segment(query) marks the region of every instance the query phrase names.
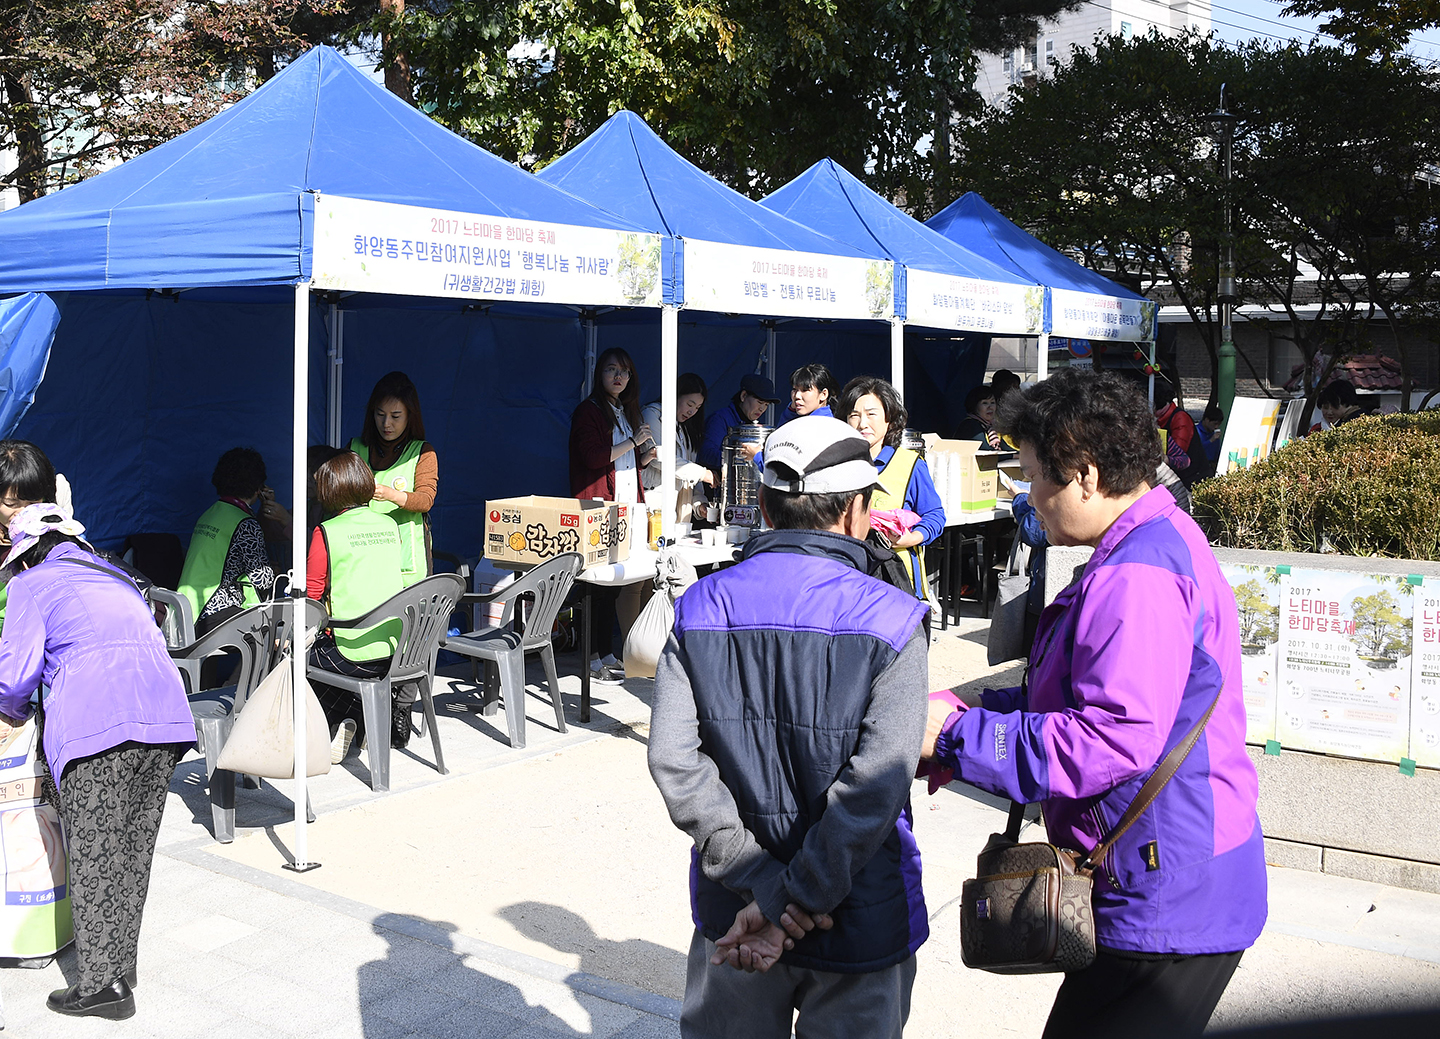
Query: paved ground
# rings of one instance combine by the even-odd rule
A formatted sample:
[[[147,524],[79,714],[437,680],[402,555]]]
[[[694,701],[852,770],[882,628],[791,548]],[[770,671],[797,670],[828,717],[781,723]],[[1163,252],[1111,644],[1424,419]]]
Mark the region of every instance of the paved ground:
[[[371,795],[362,758],[311,782],[318,821],[308,828],[310,857],[323,867],[301,875],[281,869],[295,843],[287,790],[240,791],[238,841],[227,847],[212,842],[199,762],[182,763],[168,806],[142,940],[137,1017],[121,1024],[59,1018],[44,1009],[44,995],[74,973],[67,956],[42,971],[0,971],[7,1034],[27,1036],[299,1037],[434,1037],[675,1036],[689,931],[685,881],[688,841],[670,826],[644,767],[650,682],[596,688],[595,719],[584,729],[575,724],[578,681],[564,678],[571,732],[557,733],[546,701],[529,697],[529,749],[513,752],[505,742],[503,716],[477,716],[469,682],[456,677],[441,698],[441,731],[451,775],[442,777],[429,767],[429,741],[418,738],[393,763],[392,794]],[[1294,871],[1271,869],[1271,922],[1227,991],[1212,1027],[1440,1004],[1440,897]],[[930,798],[918,783],[913,796],[934,937],[922,950],[909,1036],[948,1037],[968,1034],[1038,1036],[1058,980],[1052,977],[1007,978],[966,970],[959,962],[955,897],[986,834],[1004,824],[998,805],[955,784]],[[932,653],[932,686],[965,682],[1000,684],[1014,671],[984,668],[984,624],[973,620],[940,636]]]

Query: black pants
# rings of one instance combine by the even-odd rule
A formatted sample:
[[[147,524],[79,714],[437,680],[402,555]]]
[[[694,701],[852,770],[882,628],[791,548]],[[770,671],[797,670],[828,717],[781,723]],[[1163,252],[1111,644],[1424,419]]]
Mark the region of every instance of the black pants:
[[[1057,995],[1041,1039],[1190,1039],[1202,1033],[1241,959],[1242,952],[1210,955],[1181,956],[1164,959],[1134,959],[1099,950],[1095,962],[1086,970],[1068,974]]]
[[[380,678],[388,673],[392,661],[389,657],[363,662],[352,661],[340,652],[331,634],[327,632],[318,636],[310,652],[309,662],[326,670],[351,677],[364,678]],[[350,690],[326,684],[312,676],[310,680],[325,714],[332,739],[343,719],[353,719],[357,724],[356,741],[365,734],[363,710],[358,695]],[[395,690],[392,705],[391,746],[402,747],[409,743],[409,710],[419,695],[418,683],[403,683]]]
[[[126,743],[67,765],[59,786],[59,804],[69,843],[71,896],[79,977],[77,983],[82,996],[98,992],[135,967],[139,933],[160,822],[171,778],[186,745]]]
[[[615,634],[618,628],[617,602],[621,589],[617,586],[602,586],[592,588],[589,621],[591,637],[591,654],[598,654],[601,658],[614,653]]]

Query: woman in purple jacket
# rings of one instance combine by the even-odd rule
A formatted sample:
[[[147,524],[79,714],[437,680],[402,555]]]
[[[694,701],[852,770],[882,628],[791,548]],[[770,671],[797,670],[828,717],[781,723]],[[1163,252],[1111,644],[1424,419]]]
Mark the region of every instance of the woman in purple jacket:
[[[1164,487],[1151,487],[1161,453],[1153,415],[1138,391],[1117,376],[1069,368],[1003,401],[998,426],[1018,447],[1034,505],[1052,544],[1094,547],[1082,576],[1041,613],[1027,689],[987,690],[957,711],[935,702],[923,752],[974,786],[1042,807],[1049,840],[1060,846],[1089,852],[1115,823],[1168,751],[1217,703],[1198,742],[1157,799],[1109,852],[1096,872],[1094,906],[1098,954],[1091,968],[1068,975],[1052,1009],[1044,1037],[1199,1036],[1246,949],[1257,939],[1268,913],[1262,835],[1256,811],[1258,780],[1247,751],[1235,599],[1203,534]]]
[[[126,575],[99,559],[79,537],[84,528],[54,503],[34,503],[19,510],[9,522],[11,548],[3,564],[20,570],[8,585],[8,604],[0,646],[0,713],[14,720],[30,717],[38,691],[44,752],[59,792],[59,805],[69,843],[71,894],[78,965],[77,984],[49,995],[48,1006],[61,1014],[122,1019],[134,1015],[136,947],[160,820],[174,767],[194,737],[194,725],[182,684],[143,596]]]

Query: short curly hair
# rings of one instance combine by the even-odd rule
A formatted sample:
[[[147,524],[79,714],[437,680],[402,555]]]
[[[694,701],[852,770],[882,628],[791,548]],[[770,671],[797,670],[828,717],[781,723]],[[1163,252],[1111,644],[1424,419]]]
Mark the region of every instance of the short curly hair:
[[[1067,368],[1044,380],[1001,399],[995,426],[1015,444],[1027,443],[1034,452],[1046,478],[1061,485],[1070,482],[1083,467],[1093,464],[1098,471],[1098,489],[1109,497],[1129,494],[1143,483],[1152,483],[1162,458],[1158,431],[1151,405],[1134,384],[1113,373],[1099,373],[1083,368]]]
[[[248,499],[259,493],[265,483],[267,475],[263,459],[259,453],[251,448],[238,447],[225,452],[220,458],[212,474],[212,483],[220,497]]]

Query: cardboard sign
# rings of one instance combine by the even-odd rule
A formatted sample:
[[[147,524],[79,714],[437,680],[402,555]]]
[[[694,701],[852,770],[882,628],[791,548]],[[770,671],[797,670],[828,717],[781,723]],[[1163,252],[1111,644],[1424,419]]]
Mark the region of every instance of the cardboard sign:
[[[594,499],[585,500],[530,495],[486,502],[485,557],[493,560],[537,564],[568,552],[578,552],[585,556],[585,567],[618,563],[630,555],[630,505]]]

